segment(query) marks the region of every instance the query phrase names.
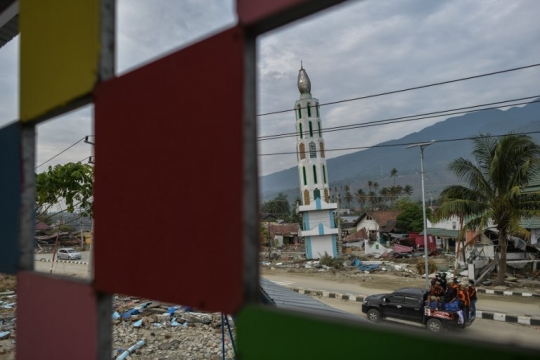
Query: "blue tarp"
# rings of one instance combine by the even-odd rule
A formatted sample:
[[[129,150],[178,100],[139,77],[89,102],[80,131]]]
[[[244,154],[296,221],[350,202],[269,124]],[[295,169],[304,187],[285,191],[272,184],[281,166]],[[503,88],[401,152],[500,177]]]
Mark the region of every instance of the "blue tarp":
[[[367,265],[363,265],[361,261],[357,258],[353,261],[352,265],[355,266],[357,266],[360,271],[369,271],[377,268],[380,266],[377,264]]]

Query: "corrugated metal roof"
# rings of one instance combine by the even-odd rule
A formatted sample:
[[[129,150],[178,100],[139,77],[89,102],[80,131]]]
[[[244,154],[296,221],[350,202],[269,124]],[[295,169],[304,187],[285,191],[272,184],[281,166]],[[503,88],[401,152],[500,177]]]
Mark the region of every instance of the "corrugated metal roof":
[[[263,299],[263,303],[273,305],[279,308],[307,311],[314,313],[330,315],[349,318],[353,320],[367,321],[365,318],[348,313],[331,307],[318,301],[310,296],[300,294],[261,277],[260,280],[260,286]]]
[[[16,36],[19,32],[19,24],[18,5],[18,1],[8,0],[0,0],[0,48],[2,47]]]
[[[428,228],[427,230],[427,234],[430,235],[438,237],[451,238],[457,238],[459,234],[459,230],[450,230],[439,228]],[[419,235],[423,235],[422,231]]]

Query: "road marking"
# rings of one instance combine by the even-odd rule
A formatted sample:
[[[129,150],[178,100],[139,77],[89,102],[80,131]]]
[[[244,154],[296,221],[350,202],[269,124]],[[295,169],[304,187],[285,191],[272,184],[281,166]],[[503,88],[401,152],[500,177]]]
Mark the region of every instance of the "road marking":
[[[289,286],[293,284],[295,282],[289,281],[272,281],[273,283],[283,286]]]

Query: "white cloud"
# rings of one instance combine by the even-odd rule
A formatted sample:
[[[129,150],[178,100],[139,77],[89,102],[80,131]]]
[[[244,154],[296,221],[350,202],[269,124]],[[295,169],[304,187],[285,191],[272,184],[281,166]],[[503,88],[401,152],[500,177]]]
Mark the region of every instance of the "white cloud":
[[[263,113],[292,108],[299,95],[295,84],[301,59],[312,81],[312,93],[322,103],[351,98],[535,63],[540,59],[540,24],[537,20],[540,2],[533,0],[509,2],[505,0],[473,0],[451,1],[406,0],[402,1],[368,1],[347,3],[261,36],[258,42],[258,112]],[[233,1],[120,0],[118,11],[118,71],[122,73],[234,24],[236,20]],[[540,94],[536,79],[540,70],[535,68],[512,73],[405,93],[321,107],[323,127],[338,126]],[[422,121],[330,133],[325,135],[327,149],[370,145],[404,136],[443,119],[437,118]],[[65,117],[78,116],[75,120],[52,120],[39,127],[38,159],[45,159],[56,150],[58,152],[91,131],[90,112],[85,115],[69,114]],[[0,50],[0,125],[17,117],[17,65],[18,39]],[[294,114],[290,112],[258,118],[260,136],[294,132]],[[296,155],[261,156],[260,172],[266,174],[296,165]],[[261,153],[294,152],[295,138],[259,142]],[[78,145],[57,160],[82,158]],[[343,152],[328,152],[333,157]]]

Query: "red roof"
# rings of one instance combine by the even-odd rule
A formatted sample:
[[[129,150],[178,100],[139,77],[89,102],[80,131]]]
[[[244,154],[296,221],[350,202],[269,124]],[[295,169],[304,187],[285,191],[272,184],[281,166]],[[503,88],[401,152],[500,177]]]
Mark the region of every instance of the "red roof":
[[[43,222],[39,221],[37,221],[35,225],[35,230],[38,231],[45,230],[49,230],[50,228],[50,226]]]
[[[269,227],[270,238],[272,239],[277,235],[287,235],[285,236],[297,235],[299,231],[299,225],[296,223],[293,223],[289,224],[271,224]]]
[[[352,234],[343,240],[346,242],[350,242],[360,240],[366,239],[370,238],[368,237],[365,229],[363,228],[358,231]]]
[[[356,226],[368,215],[376,221],[380,228],[386,227],[390,220],[396,221],[398,215],[402,212],[398,210],[391,210],[389,211],[372,211],[363,213],[354,224],[353,226]]]

